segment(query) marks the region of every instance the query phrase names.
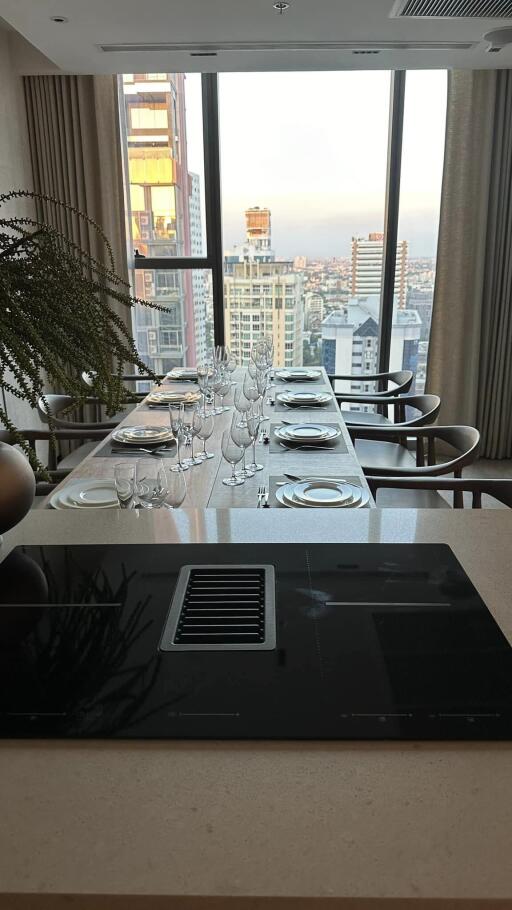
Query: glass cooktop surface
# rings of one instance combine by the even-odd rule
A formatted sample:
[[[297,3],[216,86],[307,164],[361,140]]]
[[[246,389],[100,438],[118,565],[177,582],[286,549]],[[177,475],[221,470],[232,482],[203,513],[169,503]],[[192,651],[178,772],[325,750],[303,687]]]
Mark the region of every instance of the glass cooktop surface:
[[[343,544],[203,545],[52,546],[17,548],[0,565],[0,736],[76,738],[349,739],[512,739],[512,649],[451,550],[445,545]],[[192,641],[192,647],[163,649],[164,631],[183,565],[215,567],[271,566],[274,572],[257,583],[271,585],[276,635],[263,650],[223,649],[214,636],[210,649],[194,649],[195,626],[175,626],[176,641]],[[219,599],[249,629],[246,604],[226,594]],[[201,589],[205,576],[199,574],[194,581]],[[189,617],[195,617],[194,597]]]

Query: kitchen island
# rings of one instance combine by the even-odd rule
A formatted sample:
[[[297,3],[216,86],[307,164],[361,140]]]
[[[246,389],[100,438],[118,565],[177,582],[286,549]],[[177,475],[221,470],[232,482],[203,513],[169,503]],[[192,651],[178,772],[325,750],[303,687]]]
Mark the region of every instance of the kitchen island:
[[[0,828],[0,909],[67,907],[134,910],[156,907],[355,907],[509,907],[512,903],[512,743],[213,742],[59,742],[35,741],[0,741],[2,817]],[[2,558],[16,545],[210,542],[438,542],[450,545],[507,637],[512,642],[511,563],[512,514],[507,510],[461,511],[368,510],[331,514],[311,509],[305,521],[303,512],[235,509],[155,513],[129,512],[82,514],[36,511],[3,539]]]

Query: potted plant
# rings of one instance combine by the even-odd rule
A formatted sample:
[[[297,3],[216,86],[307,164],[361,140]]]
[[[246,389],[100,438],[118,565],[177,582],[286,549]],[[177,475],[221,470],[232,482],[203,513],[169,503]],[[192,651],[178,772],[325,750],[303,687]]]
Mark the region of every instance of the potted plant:
[[[128,363],[157,382],[156,377],[138,355],[132,336],[124,321],[114,310],[112,304],[130,309],[138,304],[157,309],[166,308],[131,296],[129,285],[117,275],[111,246],[101,227],[85,214],[71,205],[48,196],[22,190],[0,195],[0,393],[9,392],[36,408],[38,400],[49,387],[72,397],[78,406],[83,405],[91,394],[81,377],[83,370],[89,371],[94,377],[93,394],[105,405],[107,415],[113,415],[133,398],[123,384],[121,376]],[[75,216],[94,237],[99,254],[95,257],[53,226],[35,217],[4,216],[2,209],[6,203],[32,199],[36,204],[44,202]],[[34,470],[45,471],[8,415],[3,394],[0,398],[0,425],[13,433],[28,456]],[[0,447],[0,485],[2,451]],[[9,463],[12,469],[12,446]]]

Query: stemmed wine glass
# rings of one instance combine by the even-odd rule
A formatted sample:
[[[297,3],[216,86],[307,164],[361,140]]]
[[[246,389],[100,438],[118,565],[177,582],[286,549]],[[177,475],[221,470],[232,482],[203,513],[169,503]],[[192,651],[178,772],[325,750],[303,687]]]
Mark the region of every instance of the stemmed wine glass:
[[[210,387],[214,394],[213,409],[214,415],[218,415],[224,411],[223,407],[218,407],[216,401],[216,397],[225,383],[223,371],[218,367],[214,372],[214,374],[210,381]]]
[[[118,463],[114,467],[114,474],[116,491],[119,505],[121,509],[133,509],[135,493],[135,464]]]
[[[260,406],[260,410],[261,420],[264,421],[269,420],[269,418],[264,412],[264,405],[265,397],[267,393],[268,385],[268,375],[266,371],[264,372],[259,372],[256,378],[256,386],[259,394]]]
[[[247,414],[247,427],[252,444],[253,460],[248,466],[248,470],[254,473],[263,470],[263,465],[256,462],[256,443],[260,429],[261,423],[261,415],[255,404]]]
[[[247,425],[246,420],[246,414],[250,407],[251,403],[246,397],[243,391],[240,387],[235,388],[234,402],[235,408],[240,418],[239,426],[243,427]]]
[[[188,425],[191,439],[191,454],[189,458],[185,459],[184,464],[190,466],[200,465],[204,459],[194,453],[194,439],[199,435],[199,431],[202,423],[203,418],[197,406],[189,410],[192,412],[188,419],[189,421]]]
[[[254,403],[259,399],[260,395],[259,391],[258,391],[256,379],[253,379],[248,370],[244,376],[243,387],[243,392],[246,399],[250,402]]]
[[[224,431],[222,435],[221,449],[224,459],[231,465],[232,471],[230,478],[223,478],[222,484],[230,486],[240,485],[244,483],[244,478],[235,475],[235,465],[239,463],[243,456],[244,452],[243,448],[233,440],[230,429]]]
[[[246,420],[245,426],[241,426],[241,424],[238,420],[236,412],[233,416],[231,427],[231,435],[236,444],[240,446],[243,450],[242,459],[242,466],[240,470],[236,472],[236,476],[246,479],[253,476],[255,472],[249,469],[246,465],[245,456],[245,452],[251,443],[251,437]]]
[[[183,462],[181,458],[181,447],[184,437],[184,406],[183,403],[177,406],[169,405],[169,409],[170,423],[172,431],[177,443],[177,450],[178,462],[169,469],[173,472],[182,472],[189,469],[189,465]]]
[[[212,435],[214,428],[214,418],[212,414],[205,416],[201,416],[201,425],[198,431],[197,435],[203,442],[203,451],[199,453],[197,457],[203,461],[214,458],[214,454],[206,451],[206,442]]]
[[[186,482],[183,473],[179,472],[176,472],[168,475],[168,480],[167,495],[164,502],[164,506],[172,510],[178,508],[184,501],[187,491]]]
[[[230,410],[230,406],[224,405],[224,400],[226,396],[231,390],[231,381],[224,374],[223,380],[223,384],[219,388],[218,393],[220,397],[220,406],[219,413],[225,412]]]
[[[229,357],[226,364],[226,369],[228,373],[232,376],[237,367],[238,363],[237,358],[234,354],[230,353]],[[231,385],[237,384],[235,380],[231,379]]]
[[[203,415],[206,416],[206,405],[210,376],[212,371],[210,367],[206,362],[198,365],[197,369],[198,385],[203,397]]]

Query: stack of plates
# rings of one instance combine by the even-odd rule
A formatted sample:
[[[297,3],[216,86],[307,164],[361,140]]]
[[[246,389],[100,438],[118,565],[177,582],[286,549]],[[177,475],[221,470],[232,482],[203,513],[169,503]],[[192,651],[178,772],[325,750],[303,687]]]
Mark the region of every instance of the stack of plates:
[[[314,381],[320,378],[322,374],[320,370],[308,369],[295,369],[279,369],[275,371],[275,377],[280,380],[287,382],[310,381]]]
[[[176,367],[166,374],[166,379],[178,381],[188,381],[197,382],[197,367],[184,367],[180,368]]]
[[[116,508],[118,504],[114,481],[110,480],[99,481],[82,479],[70,483],[53,494],[50,499],[50,505],[55,509],[89,509],[93,508],[108,509]]]
[[[170,427],[142,426],[126,426],[113,431],[112,438],[115,442],[128,445],[135,445],[139,446],[164,444],[170,441],[174,438]]]
[[[148,395],[146,401],[149,406],[164,407],[170,404],[174,404],[178,405],[182,403],[187,407],[194,405],[200,400],[201,396],[200,392],[195,392],[163,391],[154,391]]]
[[[279,487],[276,491],[276,498],[280,504],[290,508],[361,508],[369,502],[369,493],[357,485],[341,480],[324,478],[312,479],[306,481],[292,482]]]
[[[296,407],[322,407],[328,405],[332,400],[332,395],[325,392],[312,392],[300,391],[296,392],[288,391],[276,394],[277,400],[286,406],[291,408]]]
[[[275,435],[280,442],[291,445],[323,445],[326,443],[331,443],[341,435],[341,429],[337,427],[326,426],[322,424],[305,423],[285,425],[280,426],[275,429]]]

